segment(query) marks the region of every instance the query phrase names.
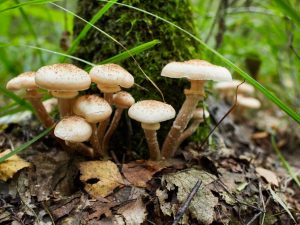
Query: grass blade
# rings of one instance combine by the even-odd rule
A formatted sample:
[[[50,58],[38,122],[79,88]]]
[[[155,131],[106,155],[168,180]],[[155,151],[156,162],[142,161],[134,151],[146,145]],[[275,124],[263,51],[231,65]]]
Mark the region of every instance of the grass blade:
[[[277,146],[274,135],[273,136],[272,134],[271,139],[272,146],[275,152],[281,163],[288,173],[291,176],[298,186],[299,188],[300,186],[300,182],[297,176],[288,162],[284,157],[281,152]]]
[[[300,27],[300,16],[297,12],[292,6],[289,0],[275,0],[273,1],[279,10],[285,15],[286,15],[292,19],[295,23],[296,24]]]
[[[31,105],[23,99],[16,95],[12,92],[11,92],[0,86],[0,92],[13,100],[18,104],[23,107],[31,111],[33,110]]]
[[[33,1],[29,1],[16,4],[10,7],[4,8],[5,9],[0,9],[0,13],[10,10],[21,8],[21,7],[31,5],[40,4],[44,4],[56,1],[60,1],[58,0],[31,0]]]
[[[72,43],[72,44],[67,53],[70,54],[74,53],[74,52],[82,39],[83,39],[92,27],[91,24],[94,25],[112,6],[119,0],[113,0],[113,1],[106,3],[93,17],[85,26],[76,38]]]
[[[121,3],[116,2],[115,4],[124,6],[125,7],[144,13],[164,22],[174,27],[192,38],[199,43],[201,47],[214,55],[224,63],[235,71],[241,76],[249,83],[251,84],[258,90],[262,93],[270,100],[280,108],[287,114],[296,121],[300,124],[300,115],[283,102],[276,96],[267,89],[261,84],[254,79],[248,74],[229,60],[223,56],[218,52],[210,47],[206,44],[199,38],[186,30],[167,20],[159,16],[145,10],[136,7]],[[111,1],[103,0],[99,0],[97,1],[109,2]]]
[[[4,162],[5,160],[14,155],[24,150],[34,143],[35,142],[37,141],[49,133],[53,128],[54,127],[51,127],[45,130],[41,133],[29,141],[23,144],[12,151],[4,156],[0,158],[0,163]]]
[[[144,43],[129,50],[118,54],[110,58],[106,59],[102,61],[101,60],[101,64],[112,63],[114,63],[122,61],[134,55],[136,55],[146,50],[151,48],[160,43],[160,41],[158,40],[152,40],[152,41],[145,43]]]

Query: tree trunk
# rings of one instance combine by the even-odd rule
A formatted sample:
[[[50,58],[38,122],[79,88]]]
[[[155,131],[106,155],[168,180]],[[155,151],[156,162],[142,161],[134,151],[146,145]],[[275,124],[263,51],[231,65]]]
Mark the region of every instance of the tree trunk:
[[[195,54],[197,51],[197,45],[185,34],[166,23],[153,17],[132,9],[118,5],[113,5],[106,13],[95,25],[109,34],[119,41],[128,49],[132,48],[146,42],[158,39],[161,43],[142,53],[134,56],[137,61],[145,72],[156,84],[160,88],[164,95],[166,102],[173,105],[177,111],[180,107],[184,99],[183,91],[188,82],[166,78],[162,78],[160,74],[162,67],[171,61],[177,60],[178,61],[186,60],[200,56]],[[171,0],[167,1],[163,0],[148,1],[132,0],[121,0],[118,2],[134,6],[155,14],[166,19],[187,30],[192,33],[196,33],[192,18],[191,4],[190,0]],[[102,61],[124,51],[122,47],[105,36],[95,29],[91,29],[76,51],[75,56],[79,57],[97,64]],[[162,100],[161,96],[154,86],[148,81],[131,58],[119,63],[135,76],[135,83],[145,88],[142,89],[136,86],[129,90],[136,100],[151,99]],[[119,140],[123,140],[130,139],[136,150],[143,134],[139,124],[132,121],[128,122],[123,118],[120,124],[119,131],[124,129],[124,132],[118,132],[113,136]],[[94,0],[79,0],[78,5],[77,14],[89,21],[105,3]],[[158,137],[161,143],[173,121],[166,123],[162,123],[162,128],[159,132]],[[74,38],[78,35],[85,25],[85,23],[79,20],[75,20],[74,33]],[[133,137],[125,137],[128,132],[128,124],[132,124]],[[122,147],[124,148],[124,142],[118,146],[119,141],[112,141],[115,149]],[[85,66],[78,62],[74,62],[81,66]],[[143,146],[147,146],[145,142]]]

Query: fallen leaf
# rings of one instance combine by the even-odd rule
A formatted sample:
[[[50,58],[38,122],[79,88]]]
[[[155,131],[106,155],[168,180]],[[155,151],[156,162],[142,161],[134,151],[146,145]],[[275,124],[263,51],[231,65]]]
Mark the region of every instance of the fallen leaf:
[[[170,162],[166,161],[151,161],[139,160],[137,161],[132,162],[123,165],[122,171],[127,180],[132,184],[137,187],[146,187],[148,181],[150,181],[155,173],[159,172],[159,171],[172,165]]]
[[[14,155],[12,156],[4,161],[5,162],[0,163],[0,180],[5,181],[6,181],[14,176],[13,175],[23,168],[30,167],[31,163],[27,162],[17,155]],[[10,153],[10,150],[6,150],[0,153],[0,158],[9,153]]]
[[[184,215],[181,222],[184,224],[188,224],[188,220],[187,215],[191,215],[195,219],[202,224],[208,225],[212,223],[214,219],[214,208],[218,203],[218,198],[214,196],[208,186],[217,179],[215,176],[204,171],[198,170],[193,168],[190,169],[171,174],[165,175],[162,177],[162,181],[165,186],[167,190],[157,190],[156,193],[159,199],[160,205],[163,214],[171,216],[175,216],[179,207],[183,204],[187,197],[198,180],[202,180],[202,184],[199,190],[194,197],[188,207],[188,213]],[[178,202],[168,201],[169,197],[168,195],[170,191],[174,191],[177,190],[177,198]]]
[[[85,183],[85,190],[92,196],[96,198],[100,196],[101,197],[105,197],[111,193],[112,193],[115,188],[123,184],[123,180],[121,175],[116,164],[111,161],[86,161],[88,162],[83,162],[79,164],[79,168],[81,173],[80,180]]]
[[[257,167],[256,170],[257,173],[266,180],[269,184],[273,184],[273,185],[277,186],[279,185],[278,180],[278,179],[275,173],[269,170],[259,167]]]

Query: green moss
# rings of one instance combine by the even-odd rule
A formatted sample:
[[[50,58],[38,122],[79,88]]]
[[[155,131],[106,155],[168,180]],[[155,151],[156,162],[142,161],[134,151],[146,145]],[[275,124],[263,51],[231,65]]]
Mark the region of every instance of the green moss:
[[[162,43],[134,57],[145,72],[156,84],[164,94],[166,102],[174,106],[177,112],[184,99],[183,90],[188,82],[162,78],[160,74],[162,67],[171,61],[175,60],[180,61],[190,59],[195,57],[195,53],[198,53],[197,45],[187,36],[165,23],[140,12],[120,6],[114,5],[95,25],[114,37],[129,49],[142,43],[150,41],[154,39],[159,39]],[[119,1],[145,10],[155,14],[171,21],[190,32],[195,33],[195,29],[192,17],[191,4],[189,0],[171,0],[167,1],[163,0],[150,1],[130,0]],[[123,51],[123,48],[96,30],[92,29],[82,41],[75,55],[79,57],[96,63],[113,56]],[[145,89],[135,87],[130,90],[136,100],[151,99],[163,100],[157,90],[145,77],[131,58],[130,58],[120,64],[134,75],[136,83]],[[77,14],[88,20],[105,4],[92,0],[79,0]],[[131,139],[136,147],[143,134],[138,123],[132,122],[134,135]],[[74,30],[75,37],[80,32],[85,25],[82,21],[76,20]],[[171,122],[162,124],[162,129],[158,139],[162,140],[170,126]],[[120,129],[127,130],[126,122],[122,121]]]

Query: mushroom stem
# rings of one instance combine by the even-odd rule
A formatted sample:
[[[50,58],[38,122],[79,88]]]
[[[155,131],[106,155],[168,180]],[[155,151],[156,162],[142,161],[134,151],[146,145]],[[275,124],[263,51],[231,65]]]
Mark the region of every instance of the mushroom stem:
[[[161,158],[161,154],[159,144],[157,140],[157,134],[156,130],[158,130],[160,126],[160,124],[159,123],[155,124],[148,124],[142,123],[142,127],[144,131],[148,146],[149,150],[150,159],[153,160],[160,160]]]
[[[182,133],[187,126],[193,114],[193,113],[197,106],[198,102],[202,99],[203,99],[203,96],[198,94],[186,94],[186,98],[168,134],[163,144],[162,151],[162,156],[167,159],[168,158],[173,157],[177,149],[178,145],[179,138]],[[186,91],[190,92],[192,90],[190,89]]]
[[[189,127],[185,130],[183,132],[180,136],[178,140],[177,146],[175,148],[177,149],[182,143],[184,141],[191,136],[192,136],[199,126],[200,123],[203,122],[203,119],[196,119],[198,120],[193,120]]]
[[[43,104],[42,103],[40,94],[35,90],[27,90],[26,93],[26,98],[32,105],[38,118],[45,128],[49,128],[49,127],[53,126],[54,123],[52,119],[47,112]]]
[[[113,93],[104,93],[104,99],[110,104],[112,104],[113,97]]]
[[[111,137],[115,131],[118,126],[119,122],[121,118],[122,112],[125,110],[122,108],[117,108],[114,114],[114,116],[110,125],[106,133],[105,134],[102,145],[102,150],[104,153],[104,154],[108,155],[108,148]]]
[[[93,149],[89,147],[82,143],[78,143],[66,141],[67,142],[65,142],[67,146],[68,146],[73,150],[85,156],[92,158],[94,157],[94,153]]]
[[[71,116],[73,114],[72,111],[72,105],[73,99],[70,99],[58,98],[58,106],[60,114],[60,117],[63,118],[69,116]]]
[[[95,123],[91,123],[92,129],[92,135],[90,139],[90,142],[93,148],[96,152],[100,152],[102,150],[100,150],[101,148],[98,137],[97,132],[97,125]]]

